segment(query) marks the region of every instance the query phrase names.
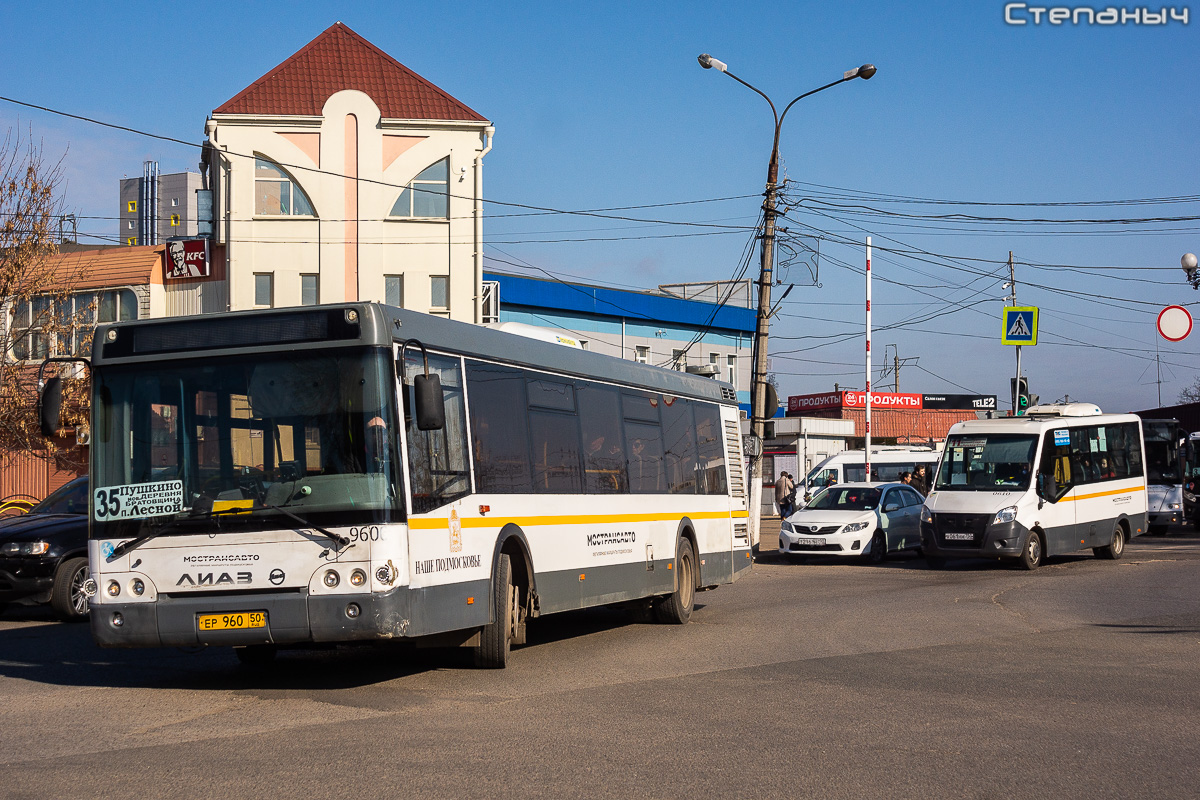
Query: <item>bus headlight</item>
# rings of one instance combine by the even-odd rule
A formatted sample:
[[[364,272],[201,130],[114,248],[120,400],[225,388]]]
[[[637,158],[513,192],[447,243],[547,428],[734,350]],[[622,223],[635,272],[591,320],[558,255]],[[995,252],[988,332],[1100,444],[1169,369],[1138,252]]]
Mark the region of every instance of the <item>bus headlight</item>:
[[[1172,503],[1170,504],[1169,505],[1169,509],[1172,510],[1178,510],[1182,507],[1180,503]]]
[[[350,583],[356,587],[362,586],[366,580],[366,575],[364,571],[360,569],[354,569],[350,576]]]
[[[920,512],[920,521],[924,523],[932,524],[933,520],[932,513],[927,506],[923,505]]]
[[[135,596],[142,596],[145,590],[145,583],[140,579],[136,578],[131,581],[130,588],[131,593]]]
[[[993,519],[992,524],[1004,524],[1013,522],[1017,515],[1017,506],[1009,506],[998,511]]]
[[[323,581],[326,586],[330,588],[336,587],[340,582],[340,578],[337,572],[333,570],[327,570],[323,577]]]
[[[119,595],[121,590],[120,585],[117,581],[113,580],[107,584],[107,594],[112,597],[115,597]]]

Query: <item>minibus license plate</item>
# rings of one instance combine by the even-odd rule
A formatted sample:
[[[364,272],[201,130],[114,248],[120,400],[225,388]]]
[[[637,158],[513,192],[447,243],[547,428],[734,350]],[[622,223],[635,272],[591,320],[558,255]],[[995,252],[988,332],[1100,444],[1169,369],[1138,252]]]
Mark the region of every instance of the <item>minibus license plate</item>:
[[[198,627],[200,631],[252,629],[266,627],[266,613],[258,610],[253,612],[235,612],[219,614],[201,614],[198,618]]]
[[[945,534],[945,539],[951,541],[973,541],[975,535],[971,533],[957,533],[951,532]]]
[[[827,543],[824,538],[799,538],[797,541],[799,545],[808,546],[823,546]]]

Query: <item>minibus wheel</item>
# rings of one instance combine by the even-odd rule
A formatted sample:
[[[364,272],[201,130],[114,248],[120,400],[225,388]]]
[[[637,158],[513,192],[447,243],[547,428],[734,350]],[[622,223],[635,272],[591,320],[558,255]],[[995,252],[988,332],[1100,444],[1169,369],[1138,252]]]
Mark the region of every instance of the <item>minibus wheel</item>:
[[[1026,570],[1035,570],[1041,565],[1044,551],[1040,535],[1035,531],[1030,530],[1027,534],[1026,538],[1023,544],[1021,554],[1017,560],[1020,566]]]
[[[1097,557],[1112,560],[1119,559],[1123,554],[1125,543],[1125,530],[1123,524],[1119,522],[1115,525],[1110,545],[1101,547],[1093,548],[1093,552]]]

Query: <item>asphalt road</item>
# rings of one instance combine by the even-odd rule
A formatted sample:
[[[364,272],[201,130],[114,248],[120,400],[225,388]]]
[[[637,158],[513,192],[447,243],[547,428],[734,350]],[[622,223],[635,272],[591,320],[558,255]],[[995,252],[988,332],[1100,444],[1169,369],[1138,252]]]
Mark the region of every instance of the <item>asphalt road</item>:
[[[1133,541],[1120,562],[1100,561],[1089,554],[1055,559],[1034,573],[988,562],[952,562],[946,571],[930,571],[917,557],[901,556],[875,567],[826,558],[795,565],[767,556],[739,583],[700,595],[691,624],[680,628],[640,623],[612,609],[580,612],[533,621],[529,639],[504,672],[475,672],[463,652],[361,647],[284,653],[266,672],[247,671],[226,651],[105,651],[91,644],[86,626],[57,624],[41,609],[9,609],[0,616],[0,797],[625,797],[1195,797],[1200,792],[1200,537],[1191,528]]]

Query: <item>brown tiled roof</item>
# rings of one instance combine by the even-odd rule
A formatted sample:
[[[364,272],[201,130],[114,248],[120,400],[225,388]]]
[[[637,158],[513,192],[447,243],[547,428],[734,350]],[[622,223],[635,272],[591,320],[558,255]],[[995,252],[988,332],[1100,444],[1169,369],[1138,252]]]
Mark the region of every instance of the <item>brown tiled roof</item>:
[[[338,21],[303,48],[213,112],[217,114],[254,114],[320,116],[325,103],[331,95],[342,90],[359,90],[373,99],[384,118],[466,121],[486,121],[486,119],[439,88],[407,68]]]
[[[958,422],[977,419],[976,412],[968,410],[918,410],[876,409],[872,408],[872,437],[893,438],[905,442],[921,442],[931,439],[940,441],[945,439],[950,427]],[[855,437],[865,437],[865,411],[861,409],[843,409],[839,418],[855,421]]]
[[[98,250],[82,250],[53,256],[51,262],[56,280],[77,289],[105,288],[162,282],[162,267],[165,245],[109,248]]]

